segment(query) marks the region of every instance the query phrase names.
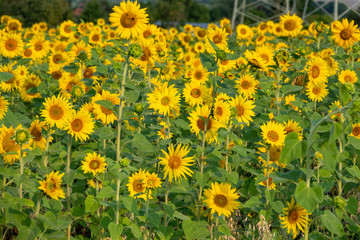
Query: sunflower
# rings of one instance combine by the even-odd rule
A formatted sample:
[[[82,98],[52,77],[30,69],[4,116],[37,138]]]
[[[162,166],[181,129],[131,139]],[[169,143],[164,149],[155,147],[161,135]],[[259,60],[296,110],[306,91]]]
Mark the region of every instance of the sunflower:
[[[260,127],[262,132],[262,136],[264,141],[272,146],[279,147],[283,146],[286,134],[285,127],[281,124],[274,121],[269,121],[261,126]]]
[[[173,75],[176,71],[176,66],[174,62],[175,61],[167,61],[165,66],[164,67],[160,69],[160,78],[163,80],[165,80],[170,81],[168,80],[172,79]]]
[[[332,25],[331,30],[333,34],[332,38],[333,38],[335,43],[340,46],[342,46],[346,48],[353,45],[356,42],[360,41],[360,30],[356,27],[359,25],[354,25],[354,21],[349,22],[347,18],[343,18],[342,22],[339,21],[335,21]]]
[[[190,73],[190,79],[193,81],[198,81],[202,83],[205,83],[208,79],[208,77],[209,73],[205,67],[204,69],[202,65],[197,66],[199,67],[191,68]]]
[[[247,100],[241,96],[236,96],[236,98],[234,99],[232,99],[231,103],[230,103],[233,108],[235,108],[236,112],[236,117],[239,122],[246,123],[248,124],[253,121],[252,118],[255,114],[253,110],[251,110],[255,107],[254,103],[255,102],[251,100]]]
[[[161,187],[161,182],[162,184],[161,180],[156,173],[152,173],[151,175],[150,172],[147,176],[146,181],[146,186],[149,188],[157,188]]]
[[[360,123],[354,123],[356,124],[352,124],[352,130],[350,136],[353,136],[359,139],[360,139]]]
[[[42,129],[46,128],[45,127],[45,123],[44,122],[40,122],[39,119],[37,119],[32,122],[30,127],[29,130],[31,137],[29,144],[34,148],[38,148],[42,150],[42,152],[45,148],[46,144],[46,139],[42,134]],[[49,141],[52,141],[52,138],[50,138]]]
[[[214,43],[221,49],[225,49],[227,46],[228,33],[223,29],[217,27],[214,29],[208,29],[207,34],[208,39]],[[209,51],[212,52],[216,51],[210,46],[208,40],[206,45],[209,47],[205,48]]]
[[[292,119],[289,120],[284,124],[286,135],[292,132],[293,132],[297,133],[298,137],[299,140],[301,141],[303,139],[302,132],[303,129],[298,125],[300,124],[296,122]]]
[[[298,233],[298,229],[304,232],[306,231],[308,223],[309,223],[308,213],[305,208],[301,207],[297,202],[295,205],[295,201],[292,197],[290,204],[288,201],[287,203],[287,207],[283,208],[282,211],[284,215],[279,217],[280,220],[283,228],[287,228],[287,233],[289,234],[291,230],[292,232],[295,238]]]
[[[89,137],[90,134],[93,133],[94,125],[94,121],[90,113],[85,110],[84,110],[74,113],[73,115],[69,120],[64,129],[68,131],[69,134],[74,137],[77,142],[78,138],[81,142],[86,141]]]
[[[73,37],[75,33],[76,25],[73,21],[69,20],[62,22],[59,27],[59,31],[61,36],[67,38],[71,38]]]
[[[211,108],[206,105],[200,105],[202,106],[197,106],[195,110],[190,113],[188,118],[190,121],[191,132],[195,133],[198,137],[201,130],[202,133],[206,132],[205,133],[205,138],[208,143],[217,142],[217,132],[221,125],[214,117],[210,116]]]
[[[341,83],[346,84],[344,83],[349,83],[354,84],[358,79],[356,74],[355,71],[353,71],[348,69],[346,70],[342,70],[338,76],[338,79]]]
[[[55,126],[60,129],[63,129],[71,117],[74,110],[71,108],[73,108],[71,104],[63,97],[59,96],[58,97],[52,96],[51,98],[47,98],[45,99],[44,108],[41,112],[41,116],[45,118],[44,122],[52,127]]]
[[[289,105],[296,111],[300,110],[298,108],[298,107],[291,103],[295,101],[296,101],[295,94],[291,94],[285,97],[285,105]]]
[[[153,39],[140,39],[136,42],[141,46],[142,52],[142,53],[139,59],[135,59],[131,58],[132,63],[136,66],[140,66],[141,69],[146,73],[148,70],[153,68],[155,64],[155,61],[157,61],[157,54],[154,41]]]
[[[94,188],[96,188],[96,182],[92,179],[88,179],[87,182],[88,186]],[[98,188],[101,189],[103,188],[103,183],[101,181],[97,180],[96,180],[98,183]]]
[[[306,94],[311,101],[320,102],[322,102],[324,98],[328,95],[329,91],[326,87],[328,86],[325,83],[315,84],[311,82],[309,82],[306,87]]]
[[[13,139],[15,131],[21,128],[21,125],[20,125],[14,129],[12,125],[10,128],[5,127],[7,126],[2,125],[0,129],[0,155],[1,153],[5,163],[9,163],[11,165],[17,160],[19,159],[20,151],[20,145],[16,143],[14,139]]]
[[[97,101],[101,100],[105,100],[109,101],[114,105],[119,105],[120,103],[120,99],[118,98],[118,94],[112,94],[108,91],[102,89],[101,94],[97,93],[92,99],[93,106],[94,110],[93,110],[95,117],[95,119],[101,120],[103,124],[109,124],[114,122],[117,118],[113,110],[96,103]]]
[[[226,183],[220,183],[214,182],[216,183],[211,183],[211,189],[205,189],[204,191],[204,195],[206,198],[204,201],[207,206],[211,209],[211,214],[217,213],[218,216],[224,215],[225,217],[229,217],[233,211],[234,212],[240,206],[239,202],[235,201],[239,198],[239,194],[235,193],[236,189],[232,189],[230,184]]]
[[[199,41],[200,42],[196,42],[194,46],[194,51],[199,54],[199,53],[203,53],[205,51],[205,47],[204,43]]]
[[[247,73],[243,75],[238,79],[234,81],[236,82],[235,88],[237,88],[237,93],[242,95],[247,98],[252,97],[256,94],[256,87],[259,83],[255,78],[253,75]]]
[[[283,33],[285,36],[289,36],[296,37],[301,31],[303,26],[302,25],[303,22],[301,18],[300,18],[294,14],[291,17],[289,12],[287,15],[280,16],[280,24],[282,25],[283,29]]]
[[[79,73],[75,75],[74,74],[64,73],[60,79],[59,80],[59,88],[61,91],[61,95],[68,99],[70,99],[72,95],[72,90],[74,86],[78,86],[84,93],[86,89],[86,86],[81,77]]]
[[[231,115],[230,105],[228,102],[221,100],[219,100],[215,102],[213,111],[214,117],[218,122],[222,123],[224,128],[225,128],[229,120]]]
[[[205,40],[207,36],[207,33],[206,29],[196,26],[193,31],[195,36],[198,40]]]
[[[306,69],[308,76],[310,81],[316,84],[327,82],[327,77],[330,75],[327,63],[323,59],[319,57],[316,57],[307,62]]]
[[[148,16],[145,11],[145,9],[140,9],[140,5],[136,2],[126,1],[120,2],[120,6],[114,6],[113,9],[114,12],[110,14],[109,20],[111,24],[111,27],[117,27],[117,30],[122,38],[128,39],[132,37],[137,37],[142,34],[148,22]]]
[[[44,191],[45,194],[54,199],[57,200],[60,198],[65,198],[65,194],[63,190],[61,188],[62,178],[64,174],[65,173],[59,174],[59,172],[51,171],[53,172],[49,173],[46,177],[46,180],[39,181],[40,185],[38,188],[39,189],[43,191]]]
[[[146,39],[149,38],[150,38],[158,34],[159,30],[157,26],[153,24],[147,24],[142,33],[142,37]]]
[[[65,73],[63,69],[60,65],[54,64],[50,64],[49,67],[49,71],[46,73],[49,73],[51,75],[53,79],[58,80],[62,77]]]
[[[86,157],[85,157],[84,161],[80,162],[82,163],[81,169],[85,172],[83,173],[91,173],[95,176],[98,173],[104,173],[107,164],[104,157],[101,157],[101,155],[94,152],[92,153],[87,153]]]
[[[281,163],[279,161],[282,149],[282,147],[276,146],[270,146],[270,149],[268,150],[264,147],[265,148],[257,148],[261,151],[259,152],[267,153],[267,151],[269,151],[269,166],[272,170],[274,163],[275,165],[285,169],[286,165],[287,164]],[[259,156],[258,158],[263,167],[267,168],[268,167],[267,160],[263,159],[262,156]]]
[[[68,55],[67,52],[64,52],[59,51],[55,52],[52,52],[48,58],[46,59],[49,61],[49,65],[57,65],[62,67],[66,65],[69,61],[70,60]]]
[[[10,18],[12,19],[9,19],[6,23],[6,28],[7,32],[21,32],[23,31],[22,24],[18,19]]]
[[[185,84],[185,88],[183,91],[183,95],[185,99],[185,102],[189,104],[192,108],[193,107],[196,105],[202,104],[210,97],[209,90],[206,86],[207,85],[200,83],[202,82],[194,81],[189,82],[191,83]]]
[[[246,50],[244,54],[244,55],[247,60],[253,67],[257,68],[262,71],[266,70],[267,68],[266,60],[257,52],[255,51]]]
[[[147,188],[147,177],[149,174],[146,170],[142,171],[141,168],[138,172],[134,173],[129,177],[127,187],[131,197],[139,198],[143,198],[146,202],[147,198],[146,190]],[[151,190],[149,190],[149,196],[151,196]]]
[[[259,185],[265,186],[265,188],[268,184],[270,190],[276,190],[276,186],[274,182],[272,182],[272,178],[268,176],[273,172],[273,169],[270,168],[269,171],[265,168],[263,171],[266,178],[264,181],[260,182],[259,181]],[[256,177],[255,180],[257,179]]]
[[[15,33],[10,33],[6,34],[0,38],[0,54],[5,57],[13,58],[21,55],[23,51],[24,45],[24,44],[21,38],[21,35],[19,35]]]
[[[101,45],[103,41],[103,37],[101,33],[100,31],[100,33],[96,31],[92,30],[89,34],[88,36],[89,40],[89,44],[90,43],[94,45]]]
[[[0,120],[2,120],[3,119],[5,115],[8,110],[8,108],[9,102],[2,96],[0,96]]]
[[[252,39],[252,38],[254,34],[252,29],[248,26],[243,24],[239,24],[236,29],[237,34],[237,38],[241,40],[247,40]]]
[[[330,57],[333,55],[335,55],[335,53],[333,49],[328,48],[323,50],[318,55],[326,62],[328,66],[330,76],[331,75],[335,75],[339,68],[339,66],[338,62],[336,62],[334,58]]]
[[[41,78],[33,74],[31,74],[24,78],[24,79],[21,83],[19,89],[20,96],[22,100],[26,102],[30,102],[35,98],[41,98],[41,93],[36,91],[37,92],[33,92],[33,90],[30,94],[28,91],[33,88],[37,88],[41,83]]]
[[[168,152],[167,152],[163,150],[162,151],[165,156],[166,157],[159,157],[160,161],[159,163],[164,166],[164,180],[167,176],[170,183],[174,180],[175,181],[185,178],[186,180],[186,175],[190,176],[194,172],[188,167],[194,164],[194,158],[192,157],[184,157],[190,152],[190,148],[187,146],[183,146],[179,143],[175,149],[173,144],[171,144],[168,148]]]
[[[164,140],[171,139],[173,135],[174,134],[170,132],[170,137],[169,134],[168,128],[171,127],[171,124],[169,124],[169,127],[165,121],[160,121],[159,125],[163,127],[157,132],[158,137],[159,135],[160,137],[160,139],[166,139]]]
[[[218,63],[218,73],[221,74],[222,74],[227,71],[235,68],[237,62],[235,61],[237,60],[229,60],[227,59],[221,60],[219,58]]]
[[[275,65],[274,56],[274,51],[271,45],[267,44],[264,44],[264,45],[256,47],[256,51],[264,61],[264,62],[266,66],[264,69],[266,72],[269,68],[269,66]]]
[[[151,108],[163,115],[167,115],[171,113],[173,112],[171,111],[177,111],[180,107],[180,95],[178,94],[178,90],[173,86],[175,85],[168,86],[167,82],[163,84],[156,87],[155,88],[152,92],[152,93],[147,94],[147,99],[150,105],[149,108]]]
[[[50,47],[49,42],[43,37],[41,35],[30,40],[29,44],[32,50],[32,58],[35,60],[40,59],[46,56],[48,53],[50,49]]]

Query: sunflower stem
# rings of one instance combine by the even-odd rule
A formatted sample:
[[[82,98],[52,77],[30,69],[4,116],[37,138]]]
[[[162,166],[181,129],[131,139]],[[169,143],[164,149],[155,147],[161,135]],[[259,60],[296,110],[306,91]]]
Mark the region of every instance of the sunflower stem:
[[[70,166],[71,154],[72,138],[70,134],[68,137],[67,158],[66,169],[66,173],[68,176],[69,178],[70,172]],[[70,216],[71,205],[70,192],[70,186],[68,182],[67,185],[67,191],[66,195],[67,203],[67,207],[68,215]],[[67,230],[67,239],[70,240],[71,236],[71,221],[70,223]]]
[[[21,199],[23,195],[22,193],[22,189],[23,185],[22,181],[22,177],[24,169],[23,157],[22,144],[20,144],[20,154],[19,158],[20,170],[20,179],[19,192],[19,196]]]
[[[145,216],[145,225],[144,238],[145,240],[147,239],[147,235],[148,229],[147,230],[148,220],[149,204],[149,189],[146,189],[146,207],[145,211],[146,209]]]
[[[339,177],[338,184],[338,196],[340,196],[341,198],[342,192],[342,182],[340,178],[341,177]],[[338,138],[339,145],[339,149],[340,155],[341,156],[343,151],[343,147],[342,142],[340,138]],[[339,165],[339,174],[340,172],[339,176],[340,176],[342,175],[342,162],[340,158]]]
[[[125,64],[121,83],[120,90],[120,96],[119,94],[120,100],[117,119],[117,143],[116,160],[117,164],[120,164],[121,142],[121,122],[123,106],[123,98],[125,90],[125,84],[128,68],[129,63],[128,60],[128,56],[125,61]],[[119,224],[120,206],[120,201],[119,203],[120,195],[120,183],[121,183],[120,179],[117,179],[117,183],[116,202],[116,224]],[[121,171],[121,168],[119,168],[119,171]]]
[[[49,144],[51,136],[51,129],[49,126],[46,138],[46,142],[45,149],[43,153],[43,164],[45,168],[45,170],[47,169],[48,161],[48,160]]]
[[[167,177],[166,179],[166,186],[165,199],[165,203],[167,206],[168,202],[169,186],[170,185]],[[168,223],[167,222],[167,214],[165,211],[164,216],[164,224],[166,227]]]
[[[267,165],[266,170],[267,171],[265,176],[266,178],[266,188],[269,193],[269,167],[270,151],[270,147],[267,151],[267,156],[266,161]],[[266,204],[269,208],[269,201],[267,197],[266,200]]]
[[[151,70],[149,67],[148,72],[148,86],[151,90]]]
[[[204,127],[202,142],[202,153],[200,159],[200,172],[202,176],[203,174],[204,163],[205,153],[206,131],[208,123],[208,121],[209,117],[205,120]],[[201,211],[200,211],[202,199],[202,186],[199,187],[199,191],[198,202],[199,200],[198,209],[198,219],[200,219],[201,215]]]
[[[225,164],[225,169],[229,172],[230,172],[228,164],[229,147],[230,137],[232,126],[229,126],[231,121],[229,121],[227,125],[228,131],[228,133],[226,139],[226,149]]]
[[[6,177],[3,177],[3,181],[2,192],[2,199],[6,198],[5,197],[6,185],[7,180]],[[6,167],[5,168],[6,170]]]

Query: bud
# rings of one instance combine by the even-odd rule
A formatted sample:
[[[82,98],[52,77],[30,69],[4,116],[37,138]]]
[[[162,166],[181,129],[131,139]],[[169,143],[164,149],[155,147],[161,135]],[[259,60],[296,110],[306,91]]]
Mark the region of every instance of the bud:
[[[130,164],[130,160],[127,158],[122,158],[120,161],[120,165],[123,167],[125,167],[129,165]]]
[[[74,99],[78,99],[82,97],[84,93],[82,88],[80,86],[76,85],[72,87],[71,92],[72,96]]]
[[[138,44],[131,44],[129,49],[130,55],[131,56],[135,58],[140,58],[142,54],[142,49],[140,45]]]
[[[343,209],[346,207],[346,203],[345,198],[344,200],[341,196],[337,196],[335,199],[335,205],[340,208]]]
[[[355,89],[354,90],[354,85],[351,83],[346,83],[344,84],[346,88],[350,93],[354,93]]]
[[[17,144],[23,144],[27,143],[30,139],[30,133],[25,129],[23,128],[19,128],[21,129],[16,130],[14,134],[14,139]]]
[[[81,50],[78,55],[77,58],[79,61],[84,61],[88,59],[88,57],[85,51],[83,50]]]
[[[225,60],[226,58],[226,52],[223,50],[217,50],[216,53],[217,58],[220,60]]]
[[[355,43],[352,47],[352,52],[356,54],[360,55],[360,45],[358,42],[356,45]]]
[[[134,106],[134,111],[139,114],[141,114],[144,110],[144,105],[141,103],[136,103]]]
[[[279,50],[275,52],[275,59],[278,65],[283,65],[290,61],[291,55],[288,50],[284,49],[286,48],[283,48],[279,49]]]

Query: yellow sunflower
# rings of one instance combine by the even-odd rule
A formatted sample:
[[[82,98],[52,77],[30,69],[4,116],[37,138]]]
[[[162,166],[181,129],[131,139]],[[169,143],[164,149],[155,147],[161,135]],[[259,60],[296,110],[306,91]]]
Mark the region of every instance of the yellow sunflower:
[[[154,36],[158,34],[159,30],[157,26],[153,24],[147,24],[145,28],[142,33],[142,37],[146,39]]]
[[[47,124],[51,127],[55,126],[60,129],[63,129],[72,115],[74,110],[71,108],[73,108],[71,104],[64,98],[60,96],[57,97],[53,96],[51,98],[47,98],[45,99],[44,108],[41,112],[41,116],[45,118],[44,121]]]
[[[76,25],[73,21],[69,20],[62,22],[59,27],[60,35],[63,37],[67,38],[71,38],[73,37],[75,33]]]
[[[126,185],[131,197],[139,198],[143,198],[146,202],[147,199],[147,195],[146,193],[147,187],[147,177],[149,174],[147,171],[143,170],[143,172],[140,168],[139,172],[134,173],[130,176],[128,180],[128,184]],[[149,190],[149,196],[151,196],[151,190]]]
[[[350,136],[353,136],[359,139],[360,139],[360,123],[354,123],[356,124],[352,124],[352,130]]]
[[[157,188],[161,187],[161,182],[162,184],[161,180],[156,173],[152,173],[151,175],[150,172],[147,176],[146,181],[146,186],[149,188]]]
[[[30,127],[29,130],[31,137],[29,143],[32,147],[41,149],[42,151],[45,149],[46,143],[46,139],[42,134],[42,129],[46,128],[45,127],[45,123],[44,122],[40,122],[39,119],[37,119],[32,122]],[[50,143],[52,140],[52,138],[50,138],[49,141]]]
[[[89,112],[85,110],[83,110],[75,113],[74,113],[72,117],[70,117],[69,121],[66,125],[64,129],[68,131],[69,134],[74,137],[75,137],[76,142],[78,139],[82,142],[86,141],[89,137],[89,135],[93,133],[94,125],[94,120]]]
[[[183,91],[183,95],[185,99],[185,102],[189,104],[192,108],[193,107],[196,105],[203,104],[206,99],[210,97],[209,90],[206,86],[205,84],[201,84],[201,82],[195,81],[191,81],[190,83],[186,84],[185,83],[185,88]]]
[[[306,69],[308,76],[310,81],[316,84],[327,82],[327,77],[330,75],[329,70],[327,63],[323,59],[319,57],[316,57],[307,62]]]
[[[291,94],[285,97],[285,105],[289,105],[296,111],[300,110],[298,108],[298,107],[292,104],[293,101],[296,101],[295,94]]]
[[[104,172],[106,168],[107,164],[104,157],[101,157],[101,155],[94,152],[92,153],[87,153],[86,157],[85,157],[84,161],[80,162],[82,163],[81,169],[85,172],[83,173],[91,173],[95,176],[98,173],[104,173]]]
[[[204,195],[206,198],[204,201],[207,206],[211,209],[211,214],[217,213],[218,216],[225,215],[223,216],[228,217],[230,216],[232,212],[239,208],[240,204],[236,201],[239,197],[239,194],[236,193],[236,189],[232,189],[230,184],[226,183],[220,183],[214,182],[216,183],[211,183],[211,188],[209,189],[205,189],[204,191]]]
[[[118,94],[112,94],[108,91],[102,89],[101,94],[97,93],[92,99],[93,106],[94,110],[93,110],[95,117],[95,119],[101,120],[103,124],[109,124],[114,122],[117,118],[113,110],[114,109],[109,109],[101,105],[96,103],[97,101],[101,100],[105,100],[109,101],[114,105],[119,105],[120,103],[120,99],[118,98]]]
[[[356,72],[348,69],[346,70],[341,71],[339,75],[338,74],[338,79],[341,83],[346,84],[344,83],[349,83],[354,84],[358,80]]]
[[[231,110],[230,104],[226,101],[221,100],[217,100],[214,105],[213,114],[215,119],[222,124],[225,129],[227,124],[230,118],[231,114]]]
[[[57,66],[62,67],[69,63],[69,57],[67,53],[68,52],[60,51],[55,51],[50,54],[50,55],[47,59],[49,63],[49,65]]]
[[[39,59],[40,59],[47,55],[50,49],[50,46],[49,41],[45,40],[46,39],[42,36],[38,36],[36,37],[31,39],[29,43],[30,46],[32,50],[32,58],[36,60]]]
[[[254,34],[252,29],[248,26],[243,24],[239,24],[236,29],[237,34],[237,38],[241,40],[247,40],[252,39],[252,38]]]
[[[20,145],[16,143],[14,139],[13,139],[15,131],[21,128],[21,125],[17,127],[14,129],[12,125],[10,128],[5,127],[7,126],[2,125],[0,129],[0,155],[1,153],[5,163],[9,163],[11,165],[17,160],[19,159],[20,151]]]
[[[283,208],[282,211],[284,215],[279,217],[281,221],[282,227],[287,229],[287,231],[288,235],[291,231],[295,238],[298,233],[298,229],[304,232],[306,231],[308,223],[309,223],[308,213],[305,208],[301,207],[297,202],[295,205],[295,201],[292,197],[290,204],[288,201],[287,203],[287,207]]]
[[[265,181],[259,182],[259,186],[260,185],[267,187],[267,183],[268,185],[270,190],[275,190],[276,188],[276,186],[274,182],[272,182],[272,178],[268,176],[273,172],[273,168],[272,170],[270,167],[269,172],[266,168],[262,171],[264,172],[264,176],[268,179],[263,180]],[[257,179],[256,177],[255,179]]]
[[[232,99],[231,103],[230,103],[233,108],[235,108],[236,112],[236,117],[239,122],[246,123],[248,124],[253,121],[252,118],[255,114],[253,110],[251,110],[255,107],[254,103],[255,102],[251,100],[247,100],[241,96],[236,96],[235,99]]]
[[[227,46],[228,33],[227,33],[225,29],[219,28],[217,27],[213,29],[208,29],[207,34],[208,39],[214,43],[221,49],[225,49]],[[206,48],[209,52],[213,52],[215,51],[211,46],[207,40],[206,46],[207,44],[207,48]]]
[[[252,97],[256,94],[256,87],[259,83],[255,78],[253,75],[247,73],[243,75],[238,79],[234,81],[236,82],[235,88],[237,88],[237,93],[242,95],[247,98]]]
[[[217,132],[221,125],[214,117],[210,116],[211,108],[206,105],[200,105],[202,106],[197,106],[195,110],[190,113],[188,118],[190,121],[191,132],[195,133],[198,137],[201,130],[202,133],[206,132],[205,133],[205,138],[208,143],[217,142]]]
[[[268,44],[264,44],[264,45],[256,47],[256,51],[264,61],[264,62],[266,66],[264,69],[264,71],[267,71],[269,68],[269,66],[275,65],[274,56],[274,51],[272,46]]]
[[[303,27],[302,24],[303,23],[302,19],[295,15],[294,13],[291,17],[289,12],[287,15],[280,16],[280,24],[282,25],[283,29],[283,33],[285,36],[289,36],[296,37],[301,31]]]
[[[257,52],[255,51],[246,50],[244,54],[244,55],[247,60],[252,66],[257,68],[262,71],[265,71],[267,68],[266,60]]]
[[[342,22],[338,21],[335,21],[332,25],[331,30],[333,34],[332,38],[333,38],[335,43],[340,46],[342,46],[346,48],[353,45],[356,42],[360,41],[360,30],[356,27],[359,25],[355,25],[353,20],[349,23],[348,18],[343,18]]]
[[[7,32],[21,32],[23,31],[22,24],[18,19],[13,18],[9,19],[6,23],[6,28]]]
[[[311,101],[320,102],[322,102],[324,98],[328,95],[329,91],[326,87],[328,86],[325,83],[315,84],[311,82],[309,82],[306,87],[306,94]]]
[[[194,164],[194,158],[192,157],[186,157],[190,151],[190,148],[187,146],[183,146],[179,143],[175,149],[173,144],[171,144],[168,148],[168,152],[167,152],[163,150],[162,151],[165,156],[163,157],[159,157],[160,161],[159,163],[164,166],[164,180],[167,176],[170,183],[174,180],[175,181],[185,178],[186,180],[186,175],[191,176],[193,172],[193,171],[188,167]]]
[[[59,80],[59,88],[61,91],[61,95],[68,99],[71,99],[72,95],[72,91],[73,87],[77,86],[81,89],[83,93],[85,93],[86,87],[85,83],[82,80],[80,73],[76,74],[63,73],[61,78]]]
[[[334,58],[330,57],[336,54],[335,53],[333,49],[328,48],[323,50],[318,55],[326,62],[328,66],[330,76],[331,75],[335,75],[339,68],[339,66],[338,62],[336,62]]]
[[[8,108],[9,102],[2,96],[0,96],[0,120],[4,118],[5,115],[8,110]]]
[[[152,92],[152,93],[147,94],[147,99],[150,105],[149,108],[151,108],[158,112],[158,113],[163,115],[167,115],[172,113],[172,111],[178,111],[180,107],[180,96],[177,89],[173,87],[175,86],[174,85],[168,86],[167,82],[163,84],[156,87],[155,88]]]
[[[0,53],[2,56],[12,58],[22,55],[24,44],[21,38],[21,35],[19,35],[15,33],[10,33],[6,34],[0,38]]]
[[[195,36],[198,40],[205,40],[207,36],[207,32],[206,29],[196,26],[193,31]]]
[[[37,76],[33,74],[27,75],[21,83],[19,89],[20,96],[22,100],[26,102],[30,102],[35,98],[41,98],[41,93],[36,91],[37,92],[33,92],[29,93],[28,90],[38,87],[40,85],[41,81],[40,77]]]
[[[111,27],[117,27],[117,30],[122,38],[128,39],[132,37],[137,37],[142,34],[145,29],[148,22],[148,16],[145,11],[145,9],[140,9],[140,5],[136,2],[126,1],[120,2],[120,6],[114,6],[113,9],[114,12],[110,14],[109,20],[111,24]]]
[[[202,65],[197,66],[199,67],[191,68],[190,73],[190,79],[193,81],[198,81],[202,83],[205,83],[208,79],[208,77],[209,73],[205,67],[204,69]]]
[[[45,180],[39,181],[40,185],[38,188],[38,189],[42,190],[45,194],[54,199],[57,200],[60,198],[65,198],[65,194],[62,188],[61,187],[63,174],[65,173],[59,174],[58,170],[57,172],[53,171],[47,175]]]
[[[302,132],[303,129],[298,125],[300,124],[296,122],[292,119],[289,120],[284,124],[286,135],[292,132],[293,132],[297,133],[299,140],[301,140],[303,139]]]
[[[262,132],[262,136],[264,141],[272,146],[280,147],[284,145],[284,142],[286,134],[285,127],[281,124],[274,121],[268,121],[265,125],[265,123],[261,126],[260,127]]]
[[[140,58],[136,59],[131,58],[132,63],[136,66],[140,66],[141,69],[146,73],[148,70],[153,68],[157,59],[157,54],[154,40],[152,39],[140,39],[136,42],[141,46],[142,52]]]
[[[169,124],[169,127],[165,121],[160,121],[159,125],[163,127],[157,132],[158,137],[159,135],[160,137],[160,139],[171,139],[173,135],[174,134],[170,132],[170,137],[169,134],[168,128],[171,127],[171,124]]]

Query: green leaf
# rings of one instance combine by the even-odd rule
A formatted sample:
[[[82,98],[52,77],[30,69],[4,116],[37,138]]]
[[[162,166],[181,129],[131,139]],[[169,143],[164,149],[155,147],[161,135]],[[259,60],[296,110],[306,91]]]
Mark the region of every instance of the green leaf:
[[[186,239],[193,240],[193,239],[197,239],[206,238],[210,234],[207,228],[208,226],[208,224],[204,221],[198,221],[194,222],[190,220],[185,220],[187,221],[183,221],[182,226],[183,229],[185,234]]]
[[[134,198],[130,196],[121,196],[121,200],[123,203],[126,209],[135,214],[138,214],[138,210],[136,202]]]
[[[96,197],[99,199],[102,199],[109,198],[115,195],[115,192],[113,188],[109,186],[107,186],[103,188]]]
[[[153,226],[157,228],[159,228],[160,224],[160,219],[161,219],[159,215],[156,213],[150,213],[148,217],[148,222]]]
[[[324,213],[320,218],[322,223],[324,227],[330,231],[330,232],[339,236],[343,236],[344,235],[344,231],[343,226],[341,222],[331,211],[327,210],[326,209]]]
[[[237,60],[241,55],[238,53],[226,53],[226,58],[224,59],[229,60]]]
[[[175,205],[173,203],[169,203],[167,204],[163,204],[163,208],[165,212],[170,216],[168,217],[173,217],[173,215],[175,212]]]
[[[108,227],[110,234],[111,239],[114,240],[120,240],[122,239],[121,235],[123,228],[124,227],[120,224],[115,224],[114,222],[110,222],[112,223],[109,223]]]
[[[353,136],[349,136],[348,139],[348,143],[350,144],[355,148],[359,150],[360,150],[360,139],[357,138]]]
[[[196,180],[199,185],[199,186],[203,188],[206,184],[208,182],[209,178],[208,174],[201,174],[200,172],[196,172],[195,177]]]
[[[262,204],[262,203],[259,198],[258,196],[254,196],[250,198],[244,205],[245,208],[253,208]]]
[[[23,206],[32,207],[30,208],[34,207],[34,202],[32,200],[18,197],[13,198],[17,201],[16,202]]]
[[[292,85],[285,85],[281,87],[281,90],[285,95],[292,92],[300,91],[302,88],[302,86]]]
[[[131,90],[127,90],[126,92],[125,90],[124,97],[125,101],[129,103],[134,103],[138,100],[140,93],[137,91]]]
[[[323,201],[324,195],[323,189],[319,186],[312,187],[312,188],[307,187],[305,182],[301,181],[296,188],[295,193],[295,195],[296,201],[310,213],[312,213],[315,209],[317,204],[321,203]]]
[[[182,220],[189,220],[191,219],[187,216],[181,213],[182,212],[175,211],[175,214],[174,212],[173,217],[178,218]]]
[[[106,109],[113,110],[114,105],[113,104],[111,101],[107,100],[97,100],[99,101],[95,101],[95,103],[100,105],[106,108]]]
[[[231,231],[227,224],[221,224],[220,226],[219,224],[218,231],[220,232],[227,236],[231,236]]]
[[[136,135],[135,133],[133,140],[132,138],[131,142],[135,147],[144,152],[154,152],[154,148],[152,144],[141,134],[137,133]]]
[[[285,139],[285,145],[282,150],[281,153],[279,162],[282,163],[289,163],[295,159],[298,158],[302,158],[305,154],[307,146],[307,142],[304,140],[300,141],[298,137],[297,133],[293,132],[288,134]]]
[[[338,154],[337,147],[335,142],[332,143],[323,145],[319,150],[319,151],[323,156],[323,158],[324,168],[330,170],[328,171],[334,172],[338,159]]]
[[[97,201],[95,199],[93,195],[90,195],[86,197],[85,202],[85,212],[92,213],[93,213],[97,210],[98,210],[99,205]]]
[[[280,201],[275,201],[277,202],[273,202],[271,205],[272,209],[278,213],[281,213],[283,208],[284,208],[284,204]]]
[[[0,72],[0,82],[5,81],[7,81],[14,77],[15,76],[11,73],[7,72]]]
[[[107,127],[103,127],[101,128],[97,130],[96,130],[94,134],[98,135],[100,139],[110,140],[110,139],[114,138],[115,135],[112,129],[113,128]]]
[[[76,74],[79,70],[79,66],[75,65],[69,65],[71,66],[67,66],[63,67],[63,70],[67,72]]]
[[[346,169],[353,177],[357,178],[358,181],[360,181],[360,170],[358,166],[353,166],[351,167],[350,167]]]
[[[138,225],[134,223],[133,223],[128,226],[131,230],[133,234],[136,239],[140,239],[140,238],[142,234],[140,229]]]
[[[176,119],[174,122],[176,126],[186,130],[190,129],[189,127],[189,123],[182,119]]]
[[[329,143],[335,142],[338,137],[340,136],[342,129],[342,125],[339,123],[335,121],[333,121],[332,125],[332,129],[330,133],[329,139]]]
[[[357,215],[358,205],[358,200],[356,198],[352,197],[351,197],[348,199],[347,200],[345,209],[350,213],[353,215]]]
[[[215,51],[219,51],[220,50],[218,46],[212,41],[208,38],[208,40],[210,44]]]

